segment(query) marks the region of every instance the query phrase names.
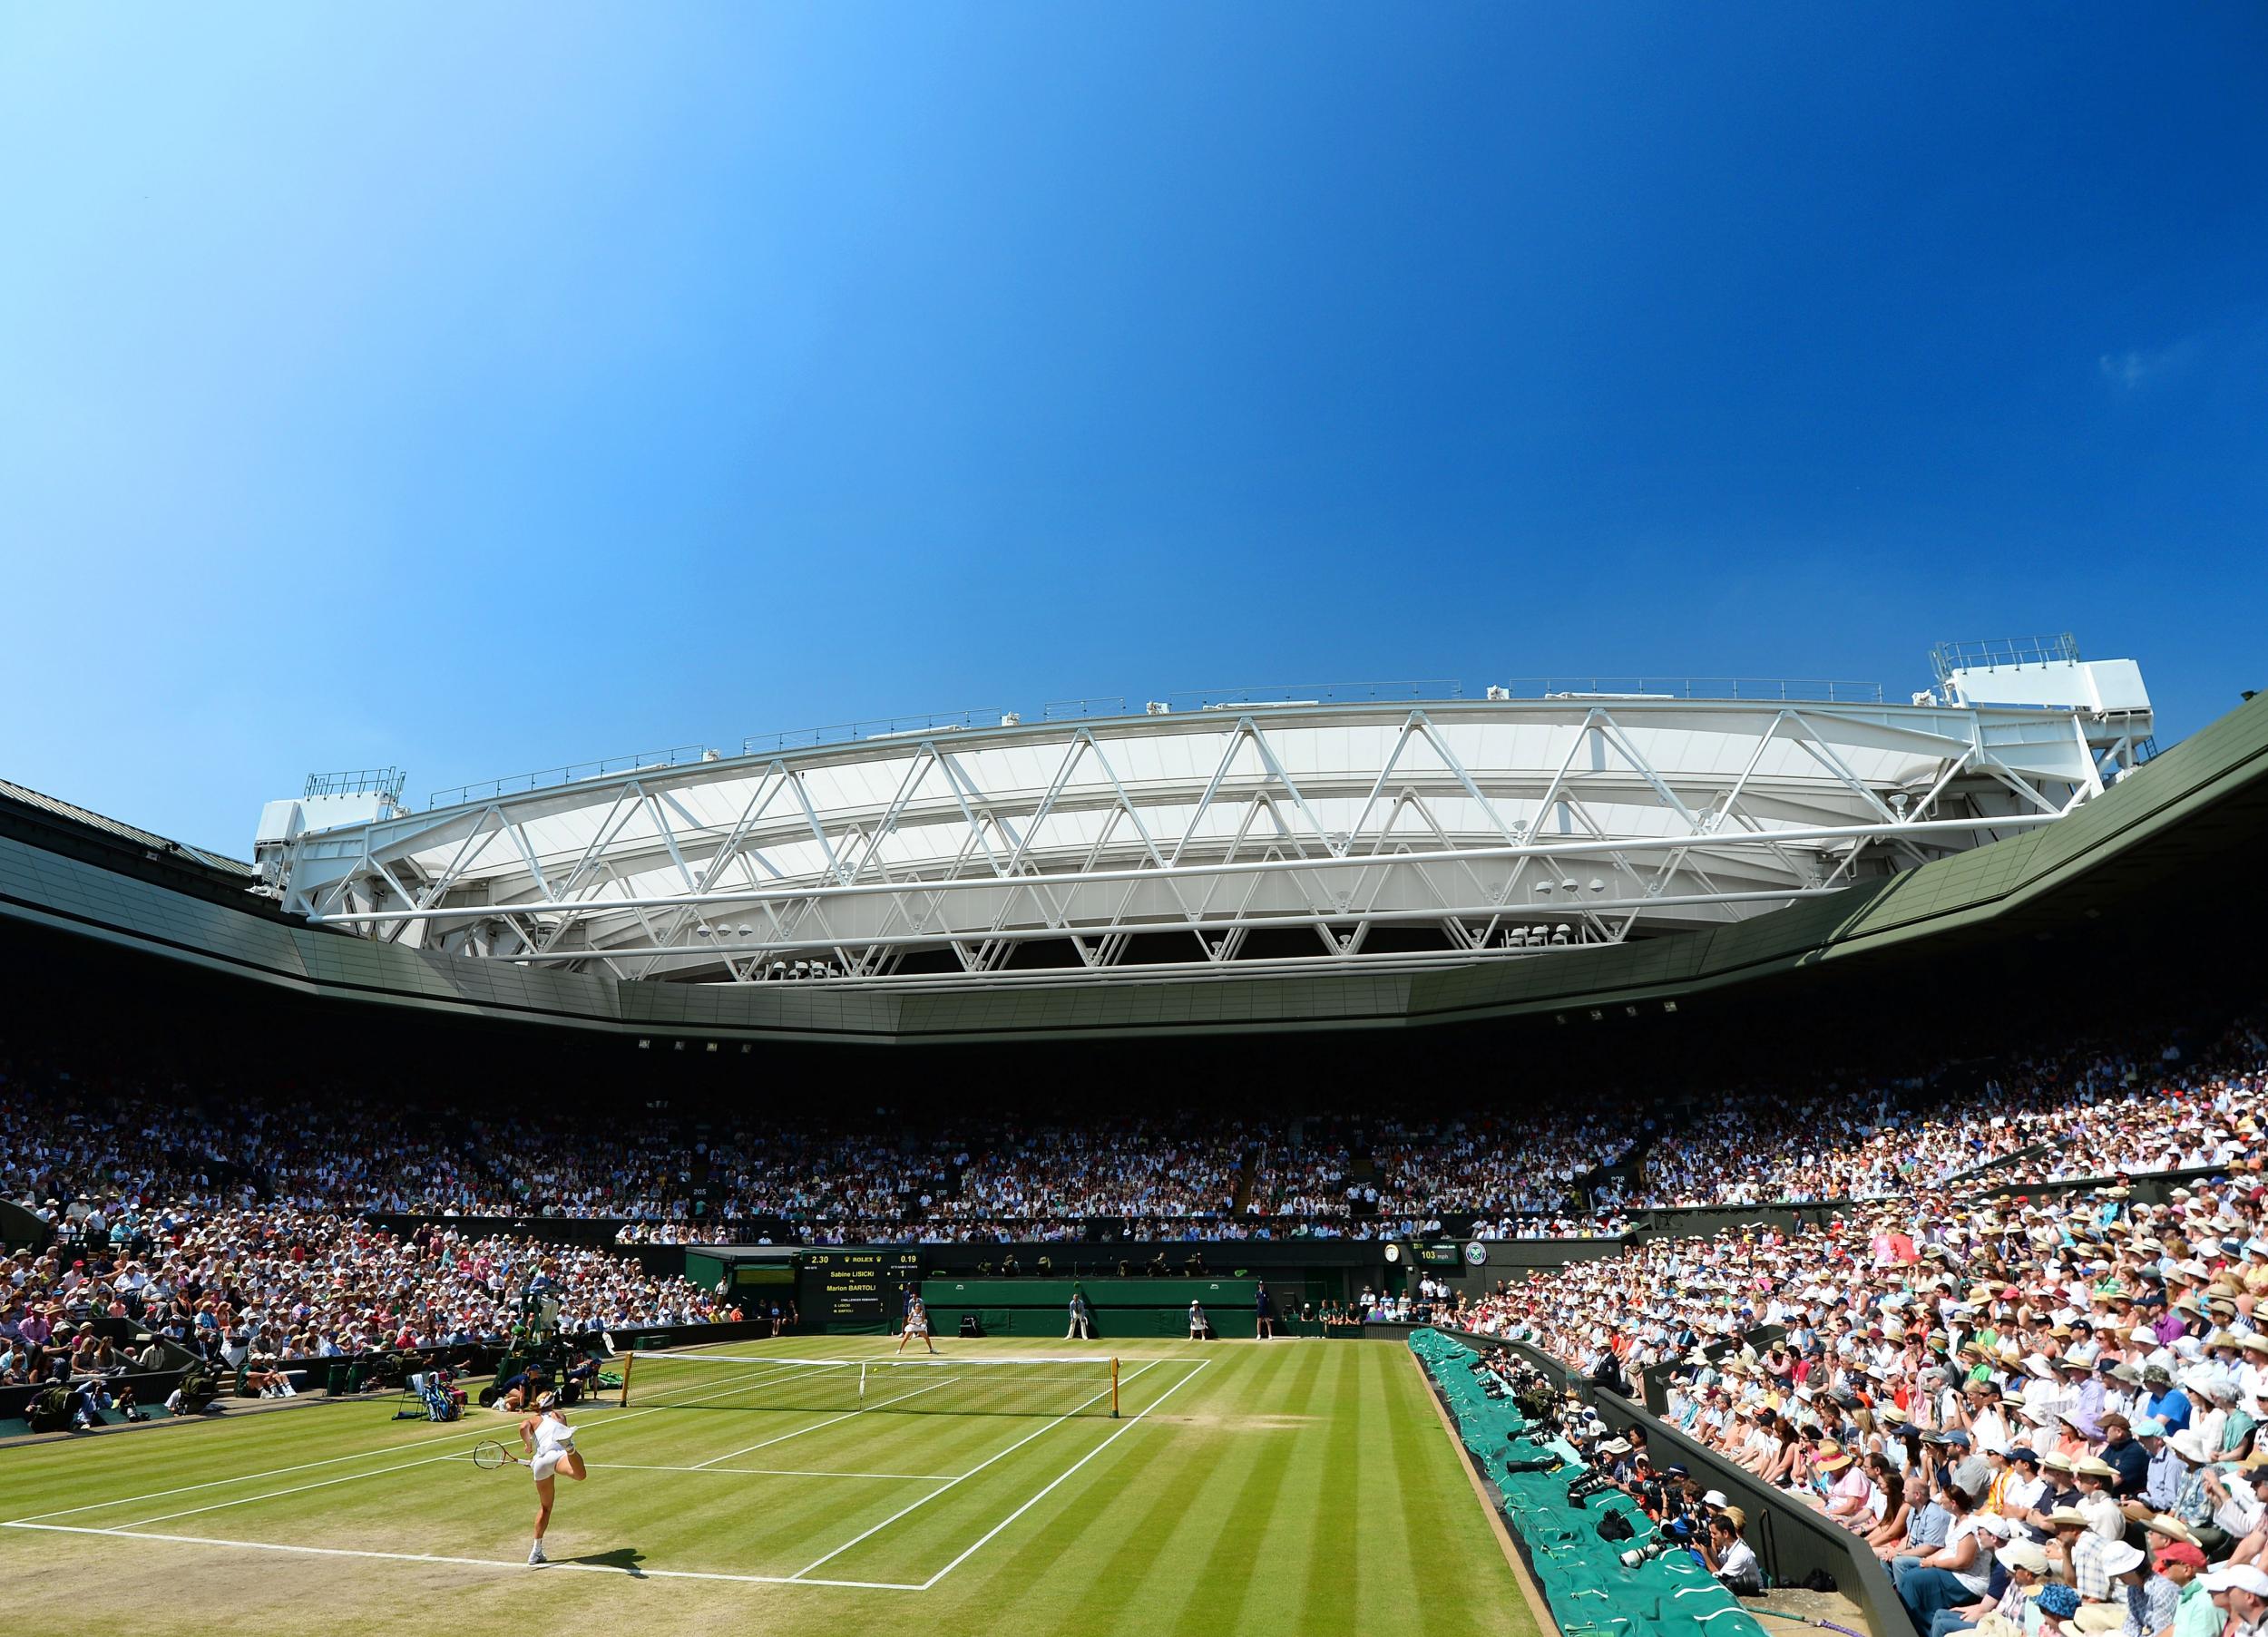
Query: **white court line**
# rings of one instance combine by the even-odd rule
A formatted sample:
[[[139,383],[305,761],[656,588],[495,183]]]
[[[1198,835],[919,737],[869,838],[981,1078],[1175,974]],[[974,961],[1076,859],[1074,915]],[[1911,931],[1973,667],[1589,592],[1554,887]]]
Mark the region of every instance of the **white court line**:
[[[114,1527],[123,1530],[141,1528],[152,1524],[272,1499],[293,1494],[459,1458],[460,1451],[452,1451],[389,1466],[356,1472],[249,1496],[245,1496],[135,1520]],[[588,1423],[595,1428],[650,1412],[642,1410],[616,1415],[605,1420]],[[745,1379],[721,1391],[734,1391],[746,1385]],[[679,1400],[686,1404],[695,1400]]]
[[[1128,1380],[1161,1362],[1191,1362],[1195,1369],[1043,1488],[924,1583],[887,1583],[812,1576],[809,1572],[914,1508],[910,1507],[793,1575],[770,1575],[640,1568],[637,1566],[561,1562],[547,1566],[551,1569],[622,1574],[634,1578],[664,1578],[758,1583],[797,1584],[858,1589],[915,1591],[931,1588],[1104,1449],[1189,1380],[1210,1360],[1177,1358],[1149,1360],[1127,1376]],[[241,1550],[308,1555],[448,1564],[513,1571],[523,1570],[526,1565],[515,1560],[491,1560],[442,1554],[399,1553],[257,1542],[54,1524],[27,1519],[0,1521],[0,1527],[200,1545]],[[914,1505],[917,1506],[998,1460],[1070,1417],[1066,1415],[1021,1439],[978,1466],[947,1481],[942,1487]],[[365,1457],[350,1456],[302,1464],[249,1476],[272,1476]],[[146,1499],[211,1486],[200,1484],[129,1499]],[[606,1424],[647,1414],[652,1410],[638,1410],[610,1416]],[[127,1502],[102,1502],[94,1505],[122,1505]],[[36,1515],[49,1517],[66,1515],[61,1512]],[[454,1455],[430,1458],[435,1461],[454,1458]],[[243,1479],[221,1479],[213,1483],[247,1481]],[[384,1455],[393,1450],[367,1452]],[[407,1465],[429,1464],[422,1461]]]
[[[804,1428],[745,1447],[698,1464],[699,1468],[707,1468],[746,1454],[815,1431],[874,1409],[880,1409],[929,1391],[936,1390],[950,1382],[939,1382],[875,1404],[842,1413]]]
[[[123,1530],[134,1530],[152,1524],[278,1498],[290,1495],[459,1458],[460,1451],[452,1451],[388,1466],[348,1474],[252,1496],[240,1497],[132,1521],[114,1527]],[[642,1410],[619,1414],[591,1426],[603,1426],[650,1412]],[[746,1385],[745,1379],[722,1391],[734,1391]],[[679,1400],[685,1404],[695,1400]]]
[[[0,1524],[4,1527],[273,1553],[459,1565],[530,1573],[530,1566],[518,1560],[492,1560],[461,1556],[337,1548],[137,1532],[18,1520]],[[903,1591],[922,1589],[912,1583],[888,1583],[664,1569],[562,1561],[550,1563],[541,1571],[546,1574],[572,1571],[621,1574],[632,1578],[660,1578]]]
[[[350,1461],[396,1455],[418,1447],[415,1443],[404,1442],[379,1448],[191,1484],[132,1496],[97,1502],[5,1521],[27,1525],[34,1521],[71,1515],[89,1510],[130,1505],[153,1499],[227,1485],[255,1482],[269,1477]],[[587,1428],[608,1427],[630,1419],[738,1390],[747,1384],[745,1379],[721,1391],[672,1404],[635,1410],[598,1411],[582,1424]],[[501,1428],[492,1424],[482,1430],[448,1435],[439,1441],[452,1445],[466,1437],[479,1442]],[[452,1458],[464,1453],[460,1448],[451,1456],[435,1458]]]
[[[381,1448],[191,1484],[142,1495],[92,1503],[6,1521],[10,1525],[29,1525],[35,1520],[64,1516],[95,1509],[127,1505],[164,1496],[231,1484],[253,1482],[259,1479],[349,1461],[398,1454],[416,1446],[407,1442]],[[485,1436],[467,1433],[451,1436],[442,1441],[455,1443],[458,1438]]]
[[[1018,1440],[868,1529],[812,1563],[792,1578],[800,1578],[931,1501],[1075,1415],[1079,1409],[1109,1394],[1107,1389]],[[1121,1386],[1152,1366],[1147,1364],[1130,1373],[1116,1386]]]
[[[357,1471],[273,1491],[213,1503],[114,1525],[118,1530],[130,1530],[151,1524],[274,1499],[288,1495],[357,1481],[420,1466],[460,1459],[456,1451],[364,1471]]]
[[[1121,1437],[1172,1394],[1196,1377],[1210,1360],[1197,1360],[1192,1369],[1144,1408],[1024,1503],[922,1585],[922,1590],[929,1590],[1055,1488]]]
[[[605,1462],[587,1463],[591,1470],[631,1470],[652,1472],[698,1472],[706,1475],[777,1476],[804,1477],[942,1482],[954,1476],[936,1474],[925,1475],[837,1471],[809,1469],[777,1469],[653,1465]]]

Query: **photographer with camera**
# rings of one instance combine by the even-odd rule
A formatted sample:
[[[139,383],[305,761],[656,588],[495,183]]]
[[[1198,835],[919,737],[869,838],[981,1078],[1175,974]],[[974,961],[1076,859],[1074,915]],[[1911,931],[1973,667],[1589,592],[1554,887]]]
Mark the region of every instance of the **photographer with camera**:
[[[1735,1596],[1757,1596],[1763,1593],[1762,1569],[1755,1554],[1742,1536],[1746,1516],[1740,1507],[1728,1505],[1719,1508],[1710,1521],[1707,1532],[1698,1543],[1703,1565]]]

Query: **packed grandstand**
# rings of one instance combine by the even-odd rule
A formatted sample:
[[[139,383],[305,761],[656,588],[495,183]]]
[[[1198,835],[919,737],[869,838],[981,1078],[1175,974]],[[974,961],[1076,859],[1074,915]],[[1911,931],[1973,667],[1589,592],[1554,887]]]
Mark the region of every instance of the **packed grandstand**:
[[[813,1244],[1075,1241],[1107,1221],[1125,1241],[1441,1233],[1473,1239],[1613,1235],[1637,1209],[1836,1200],[1844,1208],[1823,1229],[1653,1240],[1612,1261],[1580,1262],[1444,1313],[1462,1329],[1532,1340],[1586,1371],[1608,1352],[1632,1369],[1825,1302],[1853,1268],[1882,1270],[1893,1283],[1922,1258],[1958,1272],[1989,1231],[1998,1260],[2043,1236],[2038,1210],[1972,1217],[1964,1203],[1989,1191],[2069,1179],[2258,1167],[2268,1086],[2268,1019],[2251,1012],[2189,1051],[2162,1037],[2012,1058],[1939,1101],[1954,1077],[1919,1077],[1895,1087],[1860,1081],[1784,1103],[1731,1087],[1609,1127],[1594,1111],[1452,1118],[1422,1128],[1399,1120],[1144,1117],[1073,1125],[952,1120],[918,1135],[879,1116],[865,1125],[687,1131],[648,1110],[437,1123],[418,1108],[377,1109],[238,1094],[209,1111],[188,1086],[135,1086],[13,1057],[0,1080],[0,1188],[57,1230],[52,1245],[12,1259],[4,1380],[35,1380],[87,1366],[90,1349],[70,1339],[90,1316],[121,1317],[230,1362],[499,1340],[511,1326],[506,1293],[538,1268],[561,1290],[562,1324],[591,1330],[740,1317],[722,1296],[587,1246],[456,1231],[449,1217],[617,1218],[621,1243],[721,1242],[767,1231]],[[2212,1193],[2213,1220],[2255,1291],[2268,1288],[2268,1250],[2252,1198]],[[721,1182],[692,1220],[694,1162]],[[405,1236],[365,1220],[379,1213],[427,1218]],[[1636,1181],[1625,1191],[1605,1177],[1636,1154]],[[2113,1226],[2120,1213],[2107,1196],[2084,1209]],[[2100,1271],[2135,1289],[2137,1270],[2116,1262]],[[2034,1262],[2032,1284],[2060,1270]]]
[[[377,1383],[425,1383],[404,1415],[451,1418],[450,1382],[493,1397],[535,1367],[581,1394],[674,1352],[683,1396],[780,1379],[815,1436],[865,1408],[868,1374],[898,1368],[919,1297],[948,1315],[939,1338],[1013,1372],[1038,1335],[1099,1350],[1060,1385],[1080,1405],[1141,1371],[1136,1418],[1199,1377],[1207,1340],[1278,1335],[1405,1343],[1508,1520],[1563,1631],[1600,1594],[1642,1609],[1661,1554],[1687,1615],[1631,1622],[1690,1637],[1749,1589],[1827,1562],[1790,1519],[1801,1516],[1845,1544],[1830,1574],[1876,1637],[1935,1637],[2000,1613],[2022,1629],[2043,1583],[2068,1588],[2087,1631],[2153,1637],[2207,1563],[2268,1568],[2268,1500],[2248,1481],[2268,1403],[2267,1022],[2246,898],[2180,947],[2153,948],[2150,894],[2096,897],[2085,879],[2021,922],[1843,960],[1830,927],[1781,980],[1657,1005],[1577,1005],[1452,1031],[899,1052],[620,1031],[613,1038],[307,997],[0,921],[0,977],[16,1000],[0,1043],[0,1411],[89,1431],[197,1403],[191,1382],[232,1398],[365,1398]],[[650,1457],[612,1475],[716,1471],[750,1437],[648,1419],[668,1398],[614,1404]],[[869,1249],[865,1307],[801,1312],[844,1254]],[[114,872],[172,867],[136,838],[118,862],[101,838],[24,830]],[[1637,1543],[1566,1530],[1566,1510],[1611,1489]],[[2178,751],[2097,805],[2114,812],[2189,775]],[[2144,886],[2200,863],[2189,841],[2136,870]],[[882,1481],[846,1468],[752,1475]]]

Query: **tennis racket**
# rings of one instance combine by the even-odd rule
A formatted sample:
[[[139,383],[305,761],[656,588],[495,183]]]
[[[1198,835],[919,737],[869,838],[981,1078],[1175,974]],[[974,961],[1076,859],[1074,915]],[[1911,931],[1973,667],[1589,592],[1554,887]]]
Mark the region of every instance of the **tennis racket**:
[[[484,1469],[496,1469],[506,1464],[517,1464],[520,1458],[501,1443],[491,1440],[484,1440],[476,1444],[472,1452],[472,1459],[476,1466]]]

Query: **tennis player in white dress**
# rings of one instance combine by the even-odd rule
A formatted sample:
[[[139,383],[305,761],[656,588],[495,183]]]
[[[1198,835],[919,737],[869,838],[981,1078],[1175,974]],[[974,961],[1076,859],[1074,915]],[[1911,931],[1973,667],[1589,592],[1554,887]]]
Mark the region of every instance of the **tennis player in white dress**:
[[[582,1481],[588,1476],[584,1461],[573,1445],[574,1432],[558,1406],[557,1394],[546,1391],[537,1399],[537,1413],[523,1418],[519,1428],[523,1447],[528,1452],[539,1504],[529,1564],[535,1567],[547,1562],[543,1544],[553,1505],[556,1473],[564,1472],[572,1480]]]

